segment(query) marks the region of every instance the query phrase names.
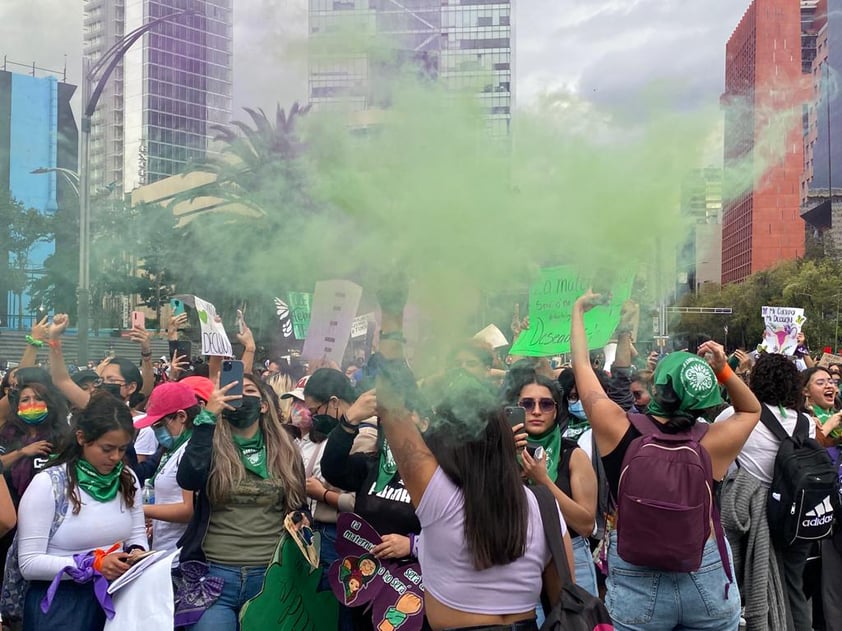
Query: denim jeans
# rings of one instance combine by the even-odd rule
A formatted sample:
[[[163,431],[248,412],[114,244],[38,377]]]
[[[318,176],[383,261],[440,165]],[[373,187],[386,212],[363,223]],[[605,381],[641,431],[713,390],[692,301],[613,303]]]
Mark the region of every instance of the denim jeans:
[[[617,631],[671,631],[677,628],[689,631],[734,631],[738,630],[741,606],[739,590],[735,584],[731,585],[727,600],[725,596],[727,581],[715,539],[710,539],[705,546],[700,568],[693,572],[666,572],[633,565],[624,561],[617,553],[617,532],[611,533],[608,563],[607,592],[605,602]],[[733,565],[729,548],[729,562]]]
[[[599,597],[595,568],[589,542],[585,537],[577,536],[571,539],[574,554],[575,570],[575,583],[595,596]]]
[[[23,614],[23,631],[98,631],[103,629],[106,619],[105,614],[95,596],[92,582],[80,584],[67,580],[62,581],[47,613],[42,613],[40,606],[50,584],[50,581],[32,581],[26,595]]]
[[[249,600],[257,595],[262,588],[266,567],[241,567],[222,565],[210,562],[208,575],[220,577],[224,580],[223,590],[219,598],[202,616],[197,623],[190,627],[191,631],[235,631],[240,628],[238,618],[241,607]]]
[[[336,544],[336,523],[332,524],[319,522],[315,522],[312,527],[319,532],[321,536],[320,561],[320,566],[322,570],[322,574],[319,585],[319,591],[332,591],[328,579],[328,571],[332,563],[339,558],[335,548]],[[338,623],[337,631],[355,631],[350,609],[340,602],[339,606]]]

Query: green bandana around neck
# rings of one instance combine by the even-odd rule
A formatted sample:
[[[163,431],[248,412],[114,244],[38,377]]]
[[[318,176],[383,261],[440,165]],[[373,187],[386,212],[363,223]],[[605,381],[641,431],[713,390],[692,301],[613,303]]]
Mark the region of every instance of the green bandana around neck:
[[[653,379],[655,394],[648,405],[648,414],[668,418],[676,414],[664,409],[657,395],[658,387],[670,384],[680,401],[677,411],[686,413],[716,406],[723,403],[715,373],[705,360],[698,356],[685,352],[673,352],[664,357],[657,365]]]
[[[98,502],[108,502],[114,499],[119,491],[120,483],[120,475],[123,469],[123,463],[119,462],[109,474],[101,474],[87,461],[80,458],[76,464],[77,485],[84,490]]]
[[[564,435],[568,438],[574,440],[578,440],[581,435],[588,429],[590,428],[590,422],[587,420],[580,420],[571,415],[566,429]]]
[[[171,449],[167,451],[162,455],[158,466],[154,474],[151,478],[151,482],[154,484],[156,478],[170,458],[178,451],[180,447],[188,441],[192,435],[192,428],[183,430],[183,431],[175,440]]]
[[[394,477],[398,470],[396,462],[389,446],[388,441],[384,440],[379,455],[378,475],[375,483],[374,492],[378,493],[382,491]]]
[[[240,453],[241,459],[245,468],[263,479],[268,479],[269,475],[267,465],[267,453],[262,430],[258,429],[257,433],[252,438],[248,439],[233,435],[233,440]]]
[[[550,480],[556,482],[558,475],[558,467],[561,451],[562,437],[559,425],[556,423],[552,428],[543,434],[534,436],[529,436],[527,440],[528,444],[534,446],[541,446],[544,451],[548,475]]]

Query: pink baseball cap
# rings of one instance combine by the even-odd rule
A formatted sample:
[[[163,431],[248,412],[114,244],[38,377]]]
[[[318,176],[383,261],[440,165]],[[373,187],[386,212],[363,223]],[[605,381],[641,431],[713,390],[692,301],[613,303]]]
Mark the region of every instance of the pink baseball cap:
[[[134,424],[138,430],[152,425],[164,417],[181,410],[185,410],[197,405],[196,395],[190,387],[180,382],[166,382],[156,387],[152,392],[146,407],[146,415],[137,419]]]
[[[178,383],[184,384],[191,388],[195,394],[197,396],[206,402],[210,399],[210,397],[214,390],[214,384],[209,378],[198,376],[191,376],[180,380]]]

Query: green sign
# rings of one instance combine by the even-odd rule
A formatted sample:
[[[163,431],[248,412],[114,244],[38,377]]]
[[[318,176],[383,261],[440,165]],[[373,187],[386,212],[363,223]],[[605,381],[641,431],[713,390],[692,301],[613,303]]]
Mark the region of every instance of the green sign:
[[[570,352],[570,334],[572,309],[576,299],[587,291],[593,281],[590,277],[569,266],[542,269],[540,276],[530,288],[529,305],[529,329],[522,331],[509,353],[513,355],[540,357]],[[626,278],[615,283],[611,288],[611,304],[596,307],[585,314],[585,327],[590,348],[601,348],[610,340],[620,320],[622,305],[630,297],[632,279]]]
[[[290,291],[288,294],[288,303],[290,315],[292,322],[294,335],[297,340],[305,340],[309,328],[311,312],[311,306],[313,294],[302,292],[294,292]]]
[[[240,614],[240,628],[244,631],[319,631],[338,628],[338,603],[331,590],[318,591],[322,570],[318,568],[314,569],[304,557],[295,542],[285,531],[281,537],[272,562],[267,569],[261,592],[242,607]]]

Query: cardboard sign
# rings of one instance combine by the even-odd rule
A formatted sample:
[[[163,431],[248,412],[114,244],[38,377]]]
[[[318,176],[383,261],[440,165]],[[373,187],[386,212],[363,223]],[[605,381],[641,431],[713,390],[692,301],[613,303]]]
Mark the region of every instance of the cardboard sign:
[[[198,297],[194,297],[195,306],[200,323],[202,340],[202,354],[208,356],[214,356],[233,357],[232,347],[221,320],[217,315],[214,305]]]
[[[842,356],[833,353],[824,352],[817,365],[826,368],[833,364],[842,364]]]
[[[423,589],[420,566],[416,561],[407,562],[390,559],[376,559],[371,551],[383,538],[364,520],[354,513],[341,513],[337,521],[336,551],[339,559],[330,566],[328,577],[331,588],[337,599],[346,605],[355,607],[370,604],[374,629],[383,630],[419,631],[423,625]]]
[[[366,335],[368,331],[369,322],[375,322],[375,312],[371,312],[356,317],[353,321],[350,335],[351,339],[355,339],[360,338]]]
[[[521,333],[510,351],[510,355],[517,355],[538,357],[558,355],[570,351],[570,333],[572,308],[577,298],[586,292],[592,281],[588,276],[569,266],[541,269],[540,278],[530,287],[529,310],[529,328]],[[602,348],[610,339],[621,319],[622,305],[631,295],[632,278],[627,278],[615,283],[611,288],[611,299],[609,304],[595,307],[585,314],[585,326],[589,349]]]
[[[244,604],[240,612],[240,627],[242,631],[319,631],[338,628],[338,602],[330,591],[317,591],[322,571],[311,567],[292,538],[284,531],[276,549],[272,562],[267,569],[262,589],[259,594]]]
[[[311,317],[306,339],[302,350],[301,357],[308,360],[321,359],[328,359],[341,364],[350,336],[352,324],[362,295],[362,288],[350,281],[338,280],[317,282],[312,302]]]
[[[313,294],[304,292],[287,292],[288,299],[289,311],[293,328],[293,333],[296,339],[301,340],[305,340],[307,336],[310,323]]]
[[[804,308],[772,307],[762,306],[762,314],[765,324],[765,328],[762,342],[757,349],[770,353],[779,353],[792,356],[798,346],[797,337],[806,318],[804,316]]]

